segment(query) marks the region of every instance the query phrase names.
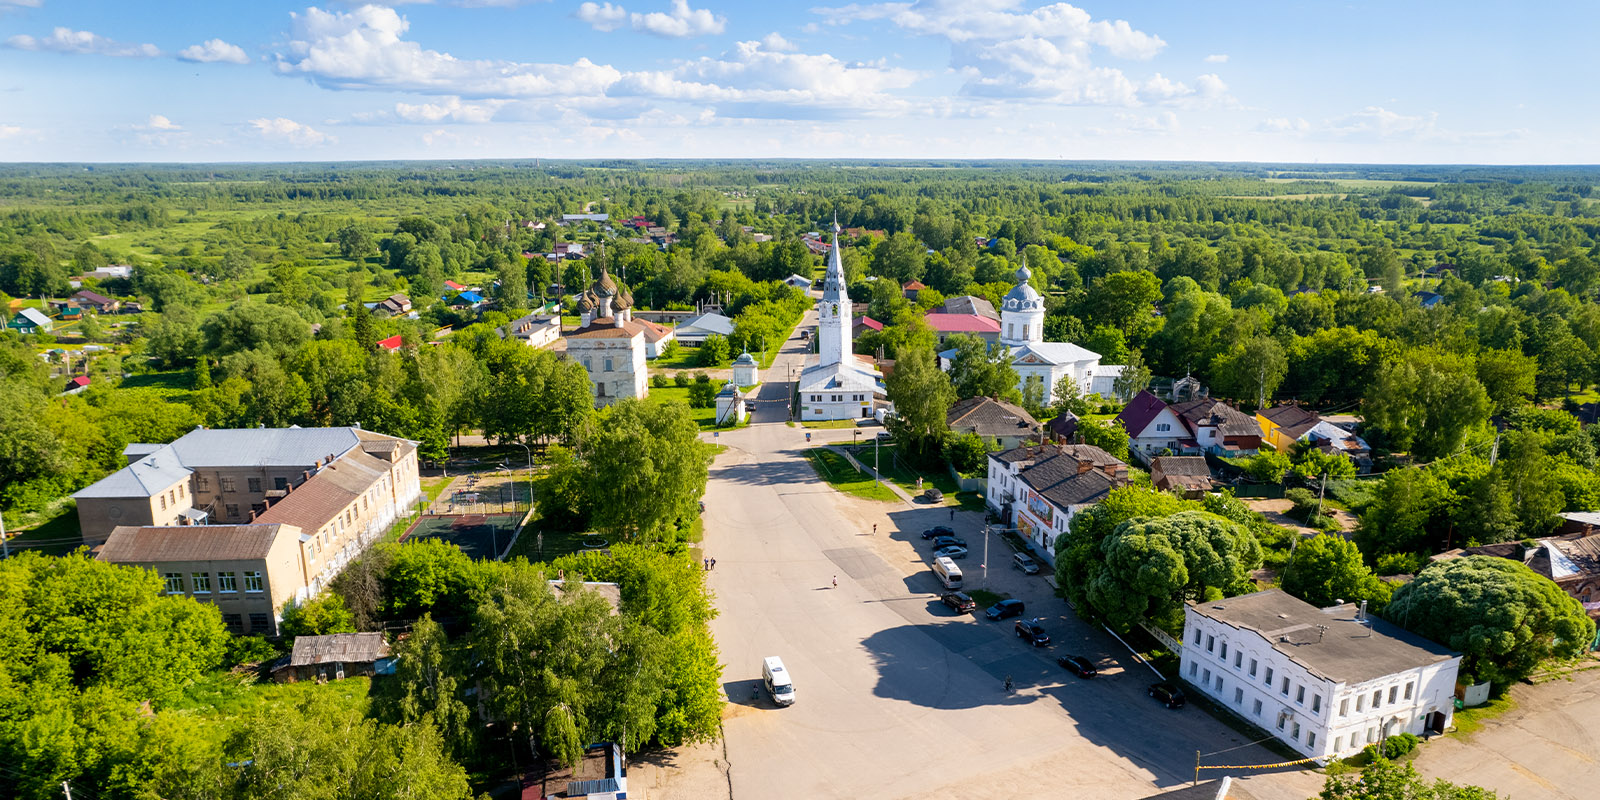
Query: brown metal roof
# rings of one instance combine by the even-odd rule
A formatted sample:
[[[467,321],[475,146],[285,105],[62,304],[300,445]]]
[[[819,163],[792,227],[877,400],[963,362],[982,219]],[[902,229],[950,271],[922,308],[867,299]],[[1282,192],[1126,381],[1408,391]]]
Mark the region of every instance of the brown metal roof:
[[[388,463],[358,450],[321,469],[308,480],[293,488],[290,494],[271,506],[255,520],[259,523],[287,523],[313,533],[319,530],[375,484],[387,471]]]
[[[947,413],[947,425],[951,430],[960,432],[971,431],[987,437],[1024,436],[1031,434],[1038,425],[1037,421],[1021,407],[1008,402],[986,397],[975,397],[962,400],[952,405]]]
[[[390,655],[390,648],[382,633],[344,633],[320,636],[296,636],[289,664],[294,667],[307,666],[338,662],[347,663],[357,663],[372,662]]]
[[[298,537],[302,531],[293,525],[259,523],[242,525],[176,526],[117,526],[96,556],[97,560],[113,563],[143,563],[169,561],[221,561],[265,558],[280,535]]]

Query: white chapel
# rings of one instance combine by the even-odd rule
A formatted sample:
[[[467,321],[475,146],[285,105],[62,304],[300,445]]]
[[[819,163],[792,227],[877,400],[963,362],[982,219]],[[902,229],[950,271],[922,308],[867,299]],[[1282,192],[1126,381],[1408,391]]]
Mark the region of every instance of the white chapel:
[[[1009,347],[1013,366],[1019,377],[1018,391],[1026,392],[1029,383],[1042,383],[1042,403],[1052,403],[1055,385],[1063,375],[1071,375],[1082,394],[1099,394],[1105,397],[1113,397],[1115,381],[1123,370],[1122,366],[1100,364],[1100,355],[1078,345],[1065,342],[1044,342],[1043,329],[1046,315],[1043,298],[1029,283],[1031,273],[1025,262],[1016,274],[1019,283],[1003,298],[999,344]]]
[[[847,420],[873,416],[875,401],[888,398],[881,375],[873,365],[860,359],[852,351],[852,309],[839,250],[838,237],[841,228],[835,220],[828,265],[825,275],[822,296],[818,303],[817,353],[809,358],[798,384],[802,420]]]

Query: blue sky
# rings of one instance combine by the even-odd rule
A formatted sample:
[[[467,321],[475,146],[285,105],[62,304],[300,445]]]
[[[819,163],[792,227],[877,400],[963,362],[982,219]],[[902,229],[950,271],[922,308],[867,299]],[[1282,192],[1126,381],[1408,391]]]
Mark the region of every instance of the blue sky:
[[[1600,21],[1600,3],[1404,2],[1036,2],[1032,0],[938,0],[915,2],[628,0],[617,2],[445,0],[377,5],[331,3],[0,0],[0,161],[277,161],[417,158],[898,157],[1122,159],[1412,163],[1597,163],[1600,140],[1590,37]]]

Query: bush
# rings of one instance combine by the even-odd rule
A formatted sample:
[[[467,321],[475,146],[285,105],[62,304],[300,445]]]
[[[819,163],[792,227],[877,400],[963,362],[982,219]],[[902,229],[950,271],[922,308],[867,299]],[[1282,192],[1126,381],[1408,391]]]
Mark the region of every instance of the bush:
[[[669,359],[676,358],[681,351],[681,347],[676,338],[668,341],[662,350],[662,357]]]
[[[1290,514],[1296,518],[1304,520],[1311,526],[1310,517],[1316,512],[1318,504],[1316,495],[1308,489],[1300,488],[1294,488],[1285,491],[1285,498],[1294,503]]]
[[[715,406],[715,398],[720,388],[708,381],[697,382],[689,387],[689,405],[694,408],[709,408]]]
[[[711,379],[707,373],[703,372],[697,372],[694,377],[696,383],[703,384],[710,383]]]
[[[1380,756],[1391,761],[1413,751],[1421,741],[1418,737],[1409,733],[1401,733],[1389,737],[1379,744],[1373,744],[1365,746],[1364,751],[1370,757]]]
[[[678,388],[687,388],[692,382],[692,378],[688,373],[680,371],[674,375],[673,381]]]
[[[1428,564],[1429,556],[1425,553],[1395,553],[1379,556],[1376,561],[1375,573],[1381,576],[1408,574],[1413,575],[1419,572]]]
[[[731,353],[731,346],[726,338],[717,334],[712,334],[706,338],[696,355],[696,365],[704,367],[716,367],[729,358]]]
[[[664,374],[656,374],[651,376],[650,381],[651,388],[666,388],[669,384],[669,380]]]
[[[226,658],[226,664],[234,665],[266,662],[278,657],[279,651],[262,636],[240,636],[232,639],[229,643]]]

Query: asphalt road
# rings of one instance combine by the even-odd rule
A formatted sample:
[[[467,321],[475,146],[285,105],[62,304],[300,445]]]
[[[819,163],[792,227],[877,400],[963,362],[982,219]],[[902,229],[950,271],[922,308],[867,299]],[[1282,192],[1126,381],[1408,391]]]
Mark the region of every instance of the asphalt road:
[[[1168,711],[1144,695],[1152,676],[1146,667],[1117,656],[1115,639],[1077,620],[1042,580],[1004,568],[990,569],[990,588],[1025,599],[1056,640],[1050,648],[1033,649],[1012,635],[1012,622],[989,623],[979,615],[957,615],[940,605],[919,532],[932,524],[950,524],[948,510],[865,501],[839,494],[817,479],[804,457],[805,430],[785,425],[788,369],[802,359],[800,340],[792,339],[765,377],[752,425],[716,438],[730,449],[715,462],[707,492],[705,551],[719,562],[709,578],[720,614],[712,626],[722,653],[729,708],[723,729],[732,797],[991,797],[1054,796],[1130,800],[1182,785],[1194,775],[1195,754],[1246,745],[1245,738],[1195,708]],[[1290,770],[1253,776],[1248,787],[1261,800],[1304,800],[1321,787],[1319,777]],[[761,658],[781,655],[793,676],[798,702],[778,709],[759,687]],[[1054,665],[1053,656],[1070,651],[1100,663],[1102,676],[1084,682]],[[964,565],[970,577],[981,571],[981,518],[963,513],[953,523],[977,551]],[[1247,746],[1207,759],[1207,763],[1265,764],[1280,758],[1259,747]],[[998,540],[990,542],[992,563],[1005,568],[1010,554]],[[813,431],[814,439],[850,439],[850,430]],[[1019,691],[1008,695],[1001,686],[1011,674]]]

